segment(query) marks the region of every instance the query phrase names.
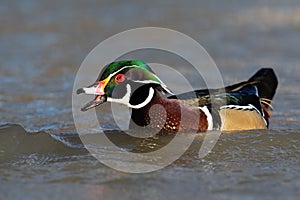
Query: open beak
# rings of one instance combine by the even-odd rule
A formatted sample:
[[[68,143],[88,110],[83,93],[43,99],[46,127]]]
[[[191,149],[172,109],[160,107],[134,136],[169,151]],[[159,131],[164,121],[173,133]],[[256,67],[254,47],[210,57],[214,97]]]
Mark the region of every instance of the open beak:
[[[86,111],[90,109],[98,106],[106,102],[107,100],[107,99],[106,95],[97,95],[94,100],[93,100],[85,105],[81,108],[81,111]]]
[[[90,109],[98,106],[106,102],[107,100],[107,96],[104,92],[104,89],[107,83],[107,82],[106,78],[105,80],[98,82],[88,87],[83,88],[79,88],[77,91],[77,94],[85,93],[86,94],[92,94],[97,96],[90,102],[85,105],[81,108],[81,111],[86,111]]]

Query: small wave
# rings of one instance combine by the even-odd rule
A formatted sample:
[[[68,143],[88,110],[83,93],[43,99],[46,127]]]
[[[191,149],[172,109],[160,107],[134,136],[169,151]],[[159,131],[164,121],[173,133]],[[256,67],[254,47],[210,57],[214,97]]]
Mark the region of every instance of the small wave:
[[[79,155],[87,154],[87,152],[84,148],[77,134],[49,134],[45,132],[34,132],[36,133],[27,132],[22,126],[14,124],[8,124],[0,126],[0,162],[1,164],[9,162],[17,163],[22,164],[22,163],[33,164],[41,164],[52,161],[57,160],[61,160],[62,156],[64,159],[73,157]]]

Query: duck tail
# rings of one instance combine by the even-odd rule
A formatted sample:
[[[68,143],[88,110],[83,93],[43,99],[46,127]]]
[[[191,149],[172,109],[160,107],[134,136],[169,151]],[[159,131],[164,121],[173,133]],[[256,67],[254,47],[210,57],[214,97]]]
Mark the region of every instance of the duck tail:
[[[277,87],[278,85],[278,81],[275,73],[273,69],[269,68],[262,68],[253,75],[248,81],[249,84],[254,85],[257,87],[258,95],[259,96],[262,108],[265,118],[270,118],[271,116],[270,111],[273,107],[272,108],[271,102],[276,92]]]
[[[258,91],[258,94],[261,100],[265,101],[265,102],[270,104],[274,96],[278,85],[278,81],[275,73],[273,69],[269,68],[262,68],[253,75],[248,81],[248,83],[256,86]]]
[[[228,92],[234,91],[245,86],[250,86],[248,85],[256,86],[259,98],[261,99],[262,103],[266,104],[269,107],[271,107],[271,102],[275,94],[278,85],[278,81],[275,73],[273,69],[271,68],[262,68],[254,74],[248,81],[245,81],[225,87],[225,91]]]
[[[271,117],[270,110],[273,108],[271,104],[273,98],[276,92],[277,87],[278,85],[278,81],[275,73],[273,69],[271,68],[262,68],[254,74],[248,81],[244,81],[233,85],[227,86],[225,89],[226,92],[230,92],[235,91],[239,89],[238,91],[244,91],[245,93],[249,93],[249,91],[253,91],[254,90],[249,90],[249,88],[253,88],[253,86],[255,86],[260,104],[265,118],[267,119]],[[248,102],[249,98],[247,97],[245,100]],[[260,106],[255,106],[258,107]]]

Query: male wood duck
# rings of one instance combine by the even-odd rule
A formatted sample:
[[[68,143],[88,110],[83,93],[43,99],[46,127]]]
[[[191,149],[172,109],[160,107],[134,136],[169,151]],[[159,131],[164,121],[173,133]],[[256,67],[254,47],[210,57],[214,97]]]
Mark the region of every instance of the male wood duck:
[[[158,77],[148,65],[141,61],[135,60],[124,60],[110,63],[103,69],[95,83],[87,87],[81,88],[77,90],[77,94],[83,93],[96,95],[94,99],[85,105],[81,110],[86,111],[107,102],[117,103],[125,105],[132,109],[131,116],[130,128],[145,128],[158,129],[164,132],[171,133],[175,133],[179,131],[202,131],[218,129],[222,131],[244,130],[257,129],[267,129],[269,124],[271,101],[275,93],[278,83],[276,76],[273,70],[269,68],[262,68],[247,81],[224,87],[226,88],[197,90],[177,95],[174,95]]]

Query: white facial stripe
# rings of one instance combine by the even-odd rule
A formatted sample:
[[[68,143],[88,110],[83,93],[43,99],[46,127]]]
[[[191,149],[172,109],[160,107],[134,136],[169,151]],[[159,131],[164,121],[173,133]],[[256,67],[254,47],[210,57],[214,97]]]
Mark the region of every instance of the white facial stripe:
[[[117,103],[123,104],[128,106],[130,98],[131,91],[131,87],[128,83],[126,86],[127,91],[125,95],[126,96],[124,96],[120,99],[116,99],[109,97],[108,96],[107,101]]]
[[[133,67],[140,68],[140,66],[136,65],[132,65],[130,66],[125,66],[113,73],[108,76],[109,78],[110,79],[121,71],[127,68],[131,68]],[[159,81],[161,85],[168,93],[173,94],[161,80],[153,73],[151,74]],[[146,80],[142,81],[138,80],[134,80],[132,81],[143,83],[157,83],[157,82],[150,80]]]
[[[125,67],[123,67],[120,69],[116,71],[108,76],[109,78],[109,79],[124,69],[131,67],[133,66],[123,66]],[[132,65],[134,66],[136,65]]]
[[[148,84],[152,83],[157,84],[158,82],[151,80],[133,80],[133,82],[142,83]],[[166,90],[169,94],[174,95],[167,87],[163,82],[160,82],[160,85],[164,88],[162,89]]]
[[[156,81],[150,80],[133,80],[133,82],[142,83],[150,84],[151,83],[158,83]]]
[[[208,123],[208,127],[207,130],[212,130],[213,128],[213,119],[211,114],[207,107],[208,106],[203,106],[205,107],[199,107],[199,109],[201,109],[205,114],[207,118]]]
[[[145,101],[137,105],[132,105],[128,103],[128,107],[132,108],[137,109],[141,108],[147,105],[152,99],[154,95],[154,90],[151,86],[149,89],[149,94]]]
[[[84,90],[85,94],[98,94],[97,92],[97,88],[96,86],[92,86],[92,87],[81,88]],[[113,73],[108,76],[109,78],[109,79],[121,71],[126,68],[133,67],[131,66],[124,66],[124,67],[117,71]],[[135,66],[137,65],[132,65]]]
[[[127,91],[124,97],[120,99],[114,99],[110,97],[107,98],[107,101],[115,103],[118,103],[123,104],[129,107],[130,108],[138,109],[143,107],[147,105],[152,99],[154,95],[154,89],[151,87],[150,86],[149,93],[149,94],[145,101],[137,105],[132,105],[129,103],[131,92],[131,87],[128,83],[126,86]]]
[[[111,78],[112,77],[114,76],[124,69],[128,68],[135,67],[139,68],[140,67],[136,65],[133,65],[129,66],[125,66],[118,70],[108,76],[110,80]]]
[[[159,78],[159,77],[154,74],[153,74],[159,81],[160,82],[162,87],[170,94],[174,95],[167,87]]]
[[[162,85],[162,86],[169,94],[174,95],[174,93],[169,90],[165,85]]]

